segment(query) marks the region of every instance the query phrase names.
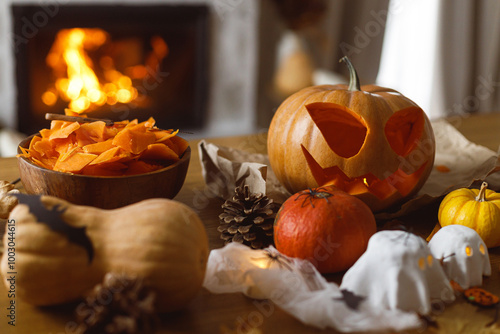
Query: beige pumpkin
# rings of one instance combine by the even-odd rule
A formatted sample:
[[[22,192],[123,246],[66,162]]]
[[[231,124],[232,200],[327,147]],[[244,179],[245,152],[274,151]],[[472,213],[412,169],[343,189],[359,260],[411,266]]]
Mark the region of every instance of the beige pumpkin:
[[[16,297],[34,305],[53,305],[72,301],[81,297],[90,289],[102,280],[107,272],[122,273],[137,277],[143,277],[146,283],[156,291],[158,311],[169,311],[182,308],[197,294],[203,282],[209,250],[207,236],[203,225],[196,213],[184,204],[166,199],[150,199],[115,210],[104,210],[91,207],[74,205],[54,197],[45,196],[41,197],[44,207],[51,208],[58,204],[67,210],[61,216],[68,225],[75,227],[86,227],[86,233],[93,245],[94,255],[90,263],[88,251],[80,245],[70,242],[66,236],[52,230],[45,224],[38,222],[25,204],[18,204],[11,213],[10,219],[15,221],[15,243]],[[11,271],[7,256],[2,256],[1,271],[4,277]],[[8,242],[6,234],[4,240],[4,254],[6,253]]]

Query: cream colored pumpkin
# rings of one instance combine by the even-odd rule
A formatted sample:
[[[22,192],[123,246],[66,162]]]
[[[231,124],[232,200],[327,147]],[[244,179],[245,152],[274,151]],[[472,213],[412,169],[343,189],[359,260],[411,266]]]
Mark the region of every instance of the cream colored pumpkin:
[[[48,208],[58,205],[67,209],[61,216],[67,224],[77,227],[86,227],[86,233],[92,242],[94,250],[94,257],[90,264],[87,251],[82,247],[69,241],[63,234],[53,231],[45,224],[38,222],[27,206],[23,204],[16,205],[9,218],[15,221],[16,253],[15,257],[16,285],[16,297],[35,305],[52,305],[72,301],[82,296],[95,285],[101,282],[107,272],[123,273],[144,278],[146,283],[156,291],[158,311],[169,311],[181,308],[197,294],[203,281],[209,251],[207,236],[203,225],[196,213],[184,204],[166,199],[151,199],[121,208],[112,210],[104,210],[91,207],[73,205],[55,197],[43,196],[41,201]],[[1,263],[1,271],[4,278],[10,271],[7,256],[3,256]],[[8,245],[7,234],[4,238],[4,246]]]

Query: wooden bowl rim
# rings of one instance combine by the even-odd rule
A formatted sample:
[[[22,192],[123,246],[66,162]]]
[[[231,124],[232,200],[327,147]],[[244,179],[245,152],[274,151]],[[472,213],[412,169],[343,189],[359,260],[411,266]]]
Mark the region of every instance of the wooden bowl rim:
[[[34,163],[30,160],[22,156],[16,157],[23,160],[33,167],[45,172],[64,175],[68,176],[84,178],[93,179],[121,179],[147,176],[161,173],[171,169],[174,169],[181,165],[190,160],[191,150],[191,146],[189,145],[180,159],[180,160],[164,168],[156,170],[151,172],[139,174],[118,176],[99,176],[75,174],[73,173],[56,171],[49,169],[45,168]],[[24,139],[19,143],[17,151],[18,151],[18,154],[22,154],[20,147],[27,148],[31,140],[35,136],[40,134],[36,133]]]

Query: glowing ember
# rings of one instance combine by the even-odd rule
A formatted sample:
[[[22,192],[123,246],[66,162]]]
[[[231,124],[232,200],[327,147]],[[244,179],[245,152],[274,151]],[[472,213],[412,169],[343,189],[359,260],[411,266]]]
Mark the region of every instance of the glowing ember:
[[[99,64],[95,65],[89,55],[88,51],[95,51],[109,41],[109,36],[104,30],[96,28],[89,29],[85,28],[74,28],[59,31],[49,53],[46,58],[47,65],[52,68],[56,78],[54,85],[42,94],[41,98],[44,104],[52,107],[59,98],[68,102],[69,109],[77,113],[88,112],[106,104],[111,105],[119,103],[128,103],[138,98],[138,91],[133,86],[132,79],[144,77],[146,73],[145,65],[137,65],[126,71],[133,73],[132,78],[124,74],[116,69],[112,58],[108,56],[102,56],[99,60]],[[152,41],[153,51],[157,65],[168,52],[168,47],[162,38],[156,36]],[[98,69],[101,74],[99,79],[94,70]]]

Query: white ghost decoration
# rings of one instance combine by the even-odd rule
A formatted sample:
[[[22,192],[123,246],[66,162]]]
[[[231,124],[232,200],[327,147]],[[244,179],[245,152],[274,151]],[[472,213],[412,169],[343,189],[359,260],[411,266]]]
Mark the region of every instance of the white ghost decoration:
[[[342,280],[341,289],[346,289],[358,295],[367,296],[367,301],[375,307],[382,307],[393,310],[413,311],[422,314],[428,314],[431,310],[431,300],[436,299],[450,302],[455,299],[453,290],[439,262],[435,260],[423,239],[411,233],[402,231],[380,231],[371,237],[366,251],[351,268],[347,271]]]
[[[487,276],[491,276],[491,267],[487,248],[484,242],[475,230],[462,225],[449,225],[440,229],[432,238],[428,246],[436,259],[441,260],[444,271],[448,278],[458,283],[462,288],[466,289],[470,287],[482,285],[483,275]]]
[[[421,328],[422,323],[417,314],[398,310],[390,310],[366,303],[366,298],[346,290],[341,290],[337,284],[327,281],[308,260],[287,257],[276,250],[272,246],[263,250],[256,250],[244,245],[232,242],[222,248],[212,250],[207,263],[207,268],[203,286],[212,293],[228,293],[241,292],[252,298],[265,299],[261,301],[254,300],[253,303],[261,314],[266,317],[273,313],[275,305],[292,315],[305,324],[324,329],[328,327],[336,329],[341,332],[348,332],[383,331],[400,332],[406,329],[412,329]]]

